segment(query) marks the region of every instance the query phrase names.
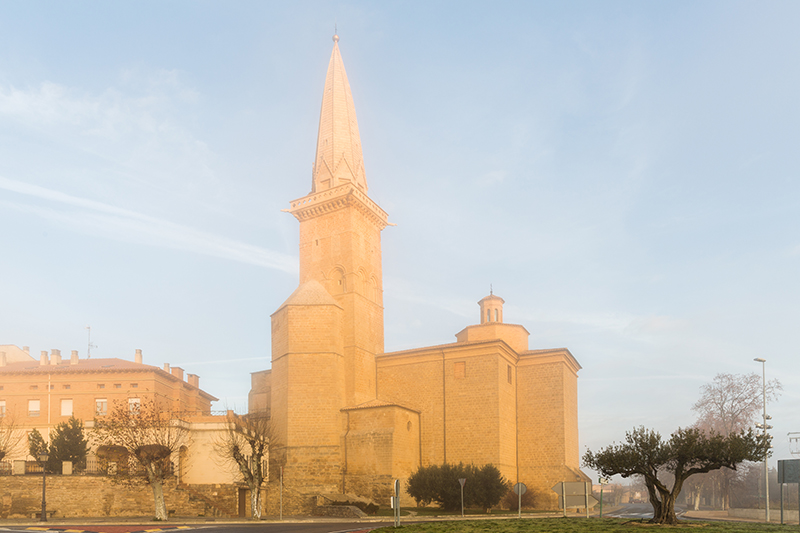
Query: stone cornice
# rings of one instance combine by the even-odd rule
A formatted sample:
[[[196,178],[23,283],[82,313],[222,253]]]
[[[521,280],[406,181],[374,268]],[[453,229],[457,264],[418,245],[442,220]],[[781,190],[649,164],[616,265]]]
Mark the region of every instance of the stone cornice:
[[[346,183],[337,187],[320,192],[311,194],[291,202],[291,208],[283,210],[290,213],[301,222],[324,214],[353,206],[357,209],[382,230],[388,225],[388,214],[364,193],[351,183]]]

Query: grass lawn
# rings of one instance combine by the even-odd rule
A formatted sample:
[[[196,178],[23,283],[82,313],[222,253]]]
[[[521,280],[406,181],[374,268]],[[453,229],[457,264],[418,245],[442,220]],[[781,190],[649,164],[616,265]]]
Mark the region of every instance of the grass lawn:
[[[607,518],[570,518],[550,518],[493,520],[455,521],[401,524],[400,528],[387,527],[374,530],[383,533],[399,532],[406,533],[481,533],[487,532],[500,533],[615,533],[619,532],[632,533],[654,533],[666,530],[682,530],[688,533],[713,533],[788,532],[792,530],[798,531],[796,527],[773,524],[734,522],[716,522],[682,521],[678,526],[662,526],[649,524],[645,521],[635,521]]]

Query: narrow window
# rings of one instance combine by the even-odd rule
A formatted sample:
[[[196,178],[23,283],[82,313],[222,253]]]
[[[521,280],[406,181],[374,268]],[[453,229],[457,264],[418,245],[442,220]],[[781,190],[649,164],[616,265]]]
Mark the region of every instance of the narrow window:
[[[64,384],[63,387],[63,389],[67,390],[71,389],[71,385],[69,384]]]
[[[38,390],[38,385],[32,385],[28,388],[31,390]]]
[[[140,410],[141,404],[141,402],[139,398],[129,398],[128,401],[129,408],[130,412],[134,414],[138,414]]]
[[[65,416],[67,417],[72,416],[73,412],[73,399],[61,399],[61,416]]]
[[[105,388],[105,384],[97,384],[97,388],[99,389],[103,389]]]
[[[131,383],[130,386],[132,388],[138,388],[138,383]]]
[[[507,368],[507,379],[509,384],[512,384],[512,369],[511,365],[508,365]]]
[[[498,311],[496,308],[494,313],[495,317],[494,315],[494,321],[498,322]]]
[[[487,310],[487,314],[486,321],[489,322],[491,321],[491,310]]]
[[[121,388],[121,384],[117,383],[113,385],[115,389],[119,389]]]
[[[96,399],[95,403],[96,405],[95,411],[97,416],[106,416],[107,412],[108,403],[106,397],[101,399]]]
[[[28,400],[28,417],[38,417],[40,414],[40,400]]]

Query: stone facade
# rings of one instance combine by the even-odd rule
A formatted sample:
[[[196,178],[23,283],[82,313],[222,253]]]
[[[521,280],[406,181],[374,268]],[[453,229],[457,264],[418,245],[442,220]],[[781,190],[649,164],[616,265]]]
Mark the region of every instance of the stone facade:
[[[338,47],[336,36],[326,79],[310,195],[291,202],[289,211],[300,224],[300,286],[272,316],[272,369],[252,374],[249,411],[270,413],[277,435],[274,459],[284,465],[284,486],[292,491],[291,505],[299,510],[312,505],[314,493],[346,493],[371,498],[385,506],[393,479],[405,480],[418,466],[451,463],[495,464],[511,482],[519,481],[545,495],[556,482],[589,480],[579,469],[577,414],[577,361],[567,349],[528,350],[528,332],[522,325],[504,323],[503,299],[492,294],[481,300],[479,322],[457,333],[455,343],[390,353],[384,353],[381,249],[380,232],[389,224],[388,215],[369,198],[354,104]],[[544,505],[555,508],[556,496],[554,492]],[[275,490],[270,490],[269,507],[273,506]]]

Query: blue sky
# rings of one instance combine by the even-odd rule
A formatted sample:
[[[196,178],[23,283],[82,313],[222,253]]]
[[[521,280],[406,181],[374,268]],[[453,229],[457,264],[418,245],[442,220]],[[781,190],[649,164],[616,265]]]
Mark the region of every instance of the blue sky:
[[[789,458],[786,433],[800,430],[800,178],[800,63],[799,4],[790,2],[504,2],[158,2],[0,2],[0,343],[86,353],[87,325],[92,326],[93,356],[131,358],[138,347],[149,364],[170,363],[200,375],[202,388],[221,398],[218,406],[245,411],[250,372],[269,367],[270,316],[297,284],[297,221],[280,209],[309,192],[318,116],[334,24],[354,95],[371,195],[397,225],[383,231],[386,351],[453,342],[455,333],[479,320],[477,301],[493,290],[505,299],[505,321],[523,324],[531,333],[530,348],[568,347],[582,365],[579,381],[581,450],[606,445],[640,423],[666,433],[695,421],[691,406],[715,373],[761,372],[753,357],[767,358],[767,378],[780,378],[785,390],[771,410],[777,458]]]

